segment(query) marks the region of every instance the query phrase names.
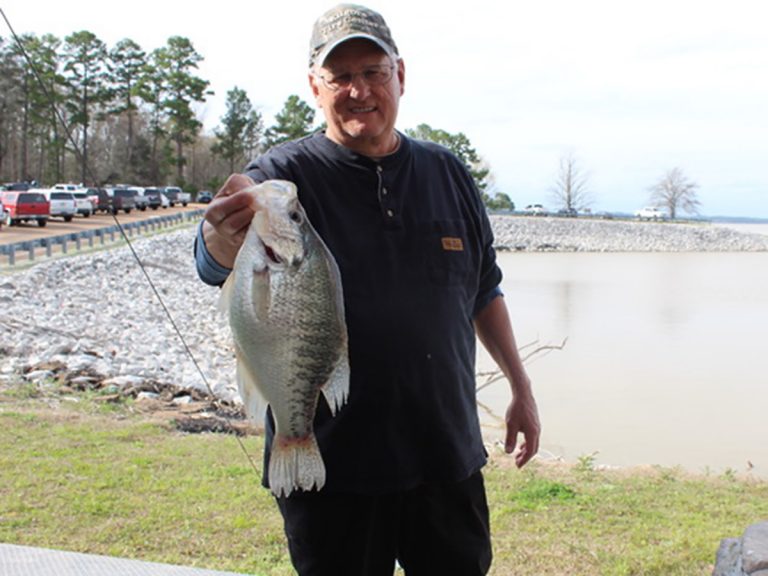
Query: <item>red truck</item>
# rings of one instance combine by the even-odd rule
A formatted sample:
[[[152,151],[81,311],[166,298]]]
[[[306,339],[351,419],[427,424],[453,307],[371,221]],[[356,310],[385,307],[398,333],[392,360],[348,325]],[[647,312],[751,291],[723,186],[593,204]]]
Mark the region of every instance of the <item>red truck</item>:
[[[36,192],[12,191],[2,191],[0,195],[4,209],[9,213],[8,220],[11,225],[19,223],[33,220],[37,222],[38,226],[45,227],[50,216],[50,204],[43,194]]]

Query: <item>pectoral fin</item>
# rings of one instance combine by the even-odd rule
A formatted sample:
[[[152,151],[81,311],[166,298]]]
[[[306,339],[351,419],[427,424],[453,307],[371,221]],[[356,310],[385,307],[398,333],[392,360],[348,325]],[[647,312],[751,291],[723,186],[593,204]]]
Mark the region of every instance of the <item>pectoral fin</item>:
[[[226,316],[229,312],[233,296],[234,274],[230,273],[223,285],[219,296],[218,307],[218,312]]]
[[[255,315],[257,320],[263,320],[267,318],[271,304],[271,296],[270,273],[269,268],[265,267],[258,270],[254,268],[252,279],[252,289],[251,293],[252,297]]]
[[[267,403],[260,391],[257,383],[257,379],[249,367],[239,347],[235,346],[236,364],[236,377],[238,389],[245,409],[246,416],[253,424],[262,429],[264,428],[266,415]]]

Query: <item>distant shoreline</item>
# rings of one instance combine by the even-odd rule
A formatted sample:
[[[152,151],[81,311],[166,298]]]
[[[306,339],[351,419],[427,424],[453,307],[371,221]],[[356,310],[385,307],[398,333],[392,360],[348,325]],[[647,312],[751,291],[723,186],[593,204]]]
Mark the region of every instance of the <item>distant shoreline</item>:
[[[490,219],[494,232],[496,249],[500,251],[540,252],[768,252],[768,235],[742,231],[746,225],[716,224],[705,222],[655,222],[590,218],[572,218],[506,215],[491,215]]]

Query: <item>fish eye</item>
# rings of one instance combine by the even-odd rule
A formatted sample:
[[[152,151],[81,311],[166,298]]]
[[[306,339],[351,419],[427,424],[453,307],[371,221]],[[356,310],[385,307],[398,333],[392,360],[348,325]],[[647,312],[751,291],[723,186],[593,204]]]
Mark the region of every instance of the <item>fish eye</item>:
[[[302,218],[301,214],[297,211],[294,210],[289,213],[289,218],[294,222],[300,224],[302,223]]]

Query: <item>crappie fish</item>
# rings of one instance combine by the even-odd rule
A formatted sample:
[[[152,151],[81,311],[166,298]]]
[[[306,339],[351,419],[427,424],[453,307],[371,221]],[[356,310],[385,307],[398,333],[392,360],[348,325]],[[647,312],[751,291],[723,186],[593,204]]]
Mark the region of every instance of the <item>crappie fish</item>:
[[[222,307],[228,315],[235,344],[239,390],[249,418],[260,423],[268,403],[276,423],[269,468],[269,482],[273,494],[288,496],[295,489],[307,490],[323,488],[326,476],[325,467],[313,430],[313,421],[321,392],[333,414],[346,403],[349,389],[349,371],[347,337],[340,274],[334,258],[311,224],[298,200],[296,187],[292,182],[272,180],[248,188],[255,198],[257,209],[222,293]]]

